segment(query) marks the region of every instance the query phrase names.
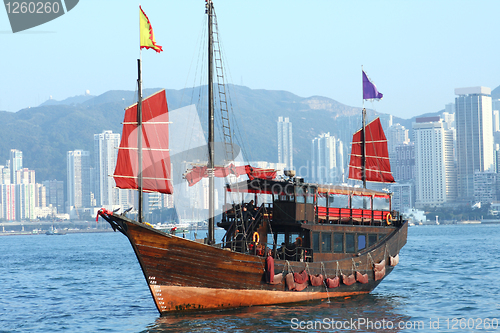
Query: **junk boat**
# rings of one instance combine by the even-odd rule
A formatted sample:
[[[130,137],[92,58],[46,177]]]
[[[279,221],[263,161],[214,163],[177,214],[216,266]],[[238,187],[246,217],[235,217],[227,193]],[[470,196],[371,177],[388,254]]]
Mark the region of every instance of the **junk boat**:
[[[399,263],[399,251],[406,244],[408,224],[398,212],[392,209],[390,193],[357,187],[338,186],[307,183],[290,171],[281,179],[277,179],[275,170],[261,169],[229,163],[235,156],[228,156],[226,165],[214,165],[212,72],[214,60],[209,56],[209,99],[208,160],[205,166],[194,166],[185,172],[185,180],[191,184],[204,177],[208,177],[210,186],[208,236],[203,243],[176,236],[154,228],[142,220],[142,191],[172,193],[168,131],[168,109],[164,90],[142,100],[140,64],[139,60],[138,103],[126,109],[122,136],[114,178],[118,187],[139,190],[139,212],[136,221],[125,214],[102,209],[97,213],[115,229],[127,237],[136,255],[159,313],[216,310],[245,307],[303,302],[370,293]],[[366,181],[393,182],[387,152],[387,142],[378,118],[365,126],[365,110],[363,107],[363,126],[353,137],[349,177],[363,181],[366,188]],[[215,243],[214,192],[214,179],[217,175],[240,180],[226,184],[226,200],[219,226],[226,231],[220,243]],[[206,7],[210,37],[214,26],[215,14],[212,1],[206,0]],[[241,198],[249,194],[254,196],[253,202],[242,202]],[[369,80],[364,91],[377,88]],[[213,52],[212,38],[209,38],[209,50]],[[269,198],[261,203],[257,200],[262,196]]]

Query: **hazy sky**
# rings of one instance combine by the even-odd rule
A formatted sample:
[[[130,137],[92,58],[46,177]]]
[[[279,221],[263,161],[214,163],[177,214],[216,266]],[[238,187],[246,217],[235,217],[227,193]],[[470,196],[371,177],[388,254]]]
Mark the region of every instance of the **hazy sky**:
[[[480,85],[494,88],[500,85],[499,46],[498,42],[500,1],[470,0],[341,1],[323,0],[255,0],[251,1],[215,0],[215,8],[231,81],[255,89],[286,90],[303,97],[317,95],[329,97],[350,106],[362,106],[361,65],[384,95],[384,99],[374,105],[377,111],[405,118],[428,112],[436,112],[454,100],[454,88]],[[139,56],[139,2],[126,0],[81,0],[75,8],[57,19],[26,31],[13,34],[5,10],[0,10],[0,36],[3,46],[0,55],[0,110],[16,111],[29,106],[37,106],[51,96],[58,101],[88,91],[95,96],[110,90],[135,90],[137,72],[136,63]],[[198,84],[192,77],[197,68],[205,17],[203,0],[164,1],[142,0],[141,5],[152,22],[157,43],[165,49],[160,55],[151,50],[142,51],[144,88],[180,89]]]

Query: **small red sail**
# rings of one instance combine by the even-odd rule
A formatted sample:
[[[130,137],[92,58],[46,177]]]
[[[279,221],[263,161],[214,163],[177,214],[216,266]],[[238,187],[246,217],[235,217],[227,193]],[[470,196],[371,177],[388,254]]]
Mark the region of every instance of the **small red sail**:
[[[377,118],[365,126],[366,136],[366,181],[389,183],[395,182],[391,172],[387,144],[387,140],[382,128],[379,117]],[[363,150],[362,137],[363,129],[361,129],[354,134],[353,137],[349,167],[349,179],[362,180],[362,160]]]
[[[142,144],[143,168],[142,172],[143,182],[143,190],[146,191],[169,194],[173,193],[173,188],[171,180],[171,169],[169,149],[168,130],[168,108],[166,98],[165,90],[162,90],[146,98],[142,102]],[[138,189],[138,177],[139,173],[138,158],[138,136],[137,113],[137,103],[125,110],[122,135],[119,149],[114,177],[117,187],[124,189]]]
[[[232,163],[225,167],[214,167],[214,177],[226,177],[230,175],[240,176],[246,173],[250,180],[257,178],[271,180],[276,178],[277,171],[273,169],[256,168],[249,165],[241,166],[236,166]],[[208,168],[205,166],[198,166],[194,167],[185,174],[184,177],[188,182],[189,186],[192,186],[199,182],[203,177],[208,177]]]

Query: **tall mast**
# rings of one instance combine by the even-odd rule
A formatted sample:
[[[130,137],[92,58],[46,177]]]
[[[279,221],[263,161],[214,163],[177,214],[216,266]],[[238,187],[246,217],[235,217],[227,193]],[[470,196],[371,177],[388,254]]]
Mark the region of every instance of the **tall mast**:
[[[213,4],[211,0],[206,0],[206,13],[208,16],[208,162],[209,186],[209,212],[208,235],[208,244],[212,245],[215,244],[214,216],[215,212],[214,205],[214,129],[214,108],[213,85],[213,37],[212,33],[213,27],[212,21],[213,9]]]
[[[363,93],[362,100],[363,107],[362,110],[362,159],[361,163],[362,171],[362,176],[363,188],[366,189],[366,135],[365,131],[366,127],[366,110],[364,106],[364,95],[363,76],[362,79],[362,95]],[[362,67],[362,74],[363,72],[363,65]]]
[[[362,176],[363,188],[366,189],[366,135],[365,131],[366,127],[366,110],[363,104],[362,115]],[[363,103],[364,105],[364,101],[363,99]]]
[[[138,59],[138,94],[137,115],[138,137],[138,173],[138,216],[137,218],[139,223],[142,223],[143,219],[143,179],[142,172],[143,168],[142,151],[142,87],[141,64],[141,59]]]

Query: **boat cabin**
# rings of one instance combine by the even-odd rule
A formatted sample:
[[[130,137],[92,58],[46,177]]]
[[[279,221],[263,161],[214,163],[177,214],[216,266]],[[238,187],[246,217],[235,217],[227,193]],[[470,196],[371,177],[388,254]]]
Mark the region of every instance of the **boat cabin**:
[[[222,246],[235,251],[259,255],[265,255],[270,251],[275,258],[284,260],[298,261],[338,260],[348,255],[355,255],[374,246],[403,222],[397,211],[391,211],[391,193],[344,186],[323,185],[306,183],[300,178],[292,178],[282,181],[257,179],[245,181],[226,187],[227,194],[242,193],[241,204],[225,204],[221,222],[217,224],[226,230]],[[245,203],[243,199],[247,193],[254,193],[253,200]],[[262,202],[258,201],[259,197],[268,197]]]

